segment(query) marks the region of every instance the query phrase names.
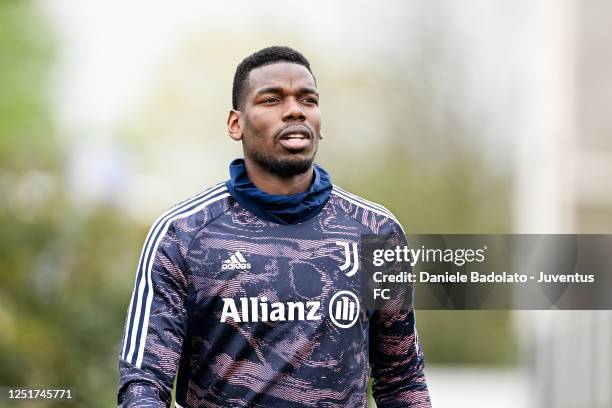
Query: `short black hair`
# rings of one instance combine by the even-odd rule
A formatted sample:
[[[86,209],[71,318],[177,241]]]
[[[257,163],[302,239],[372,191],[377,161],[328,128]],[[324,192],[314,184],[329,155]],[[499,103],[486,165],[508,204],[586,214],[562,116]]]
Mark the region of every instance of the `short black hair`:
[[[247,57],[237,66],[234,77],[232,93],[232,106],[234,110],[238,110],[241,105],[245,87],[250,71],[256,68],[280,62],[288,62],[298,64],[307,68],[310,73],[314,76],[311,70],[309,61],[299,52],[287,46],[271,46],[258,51]]]

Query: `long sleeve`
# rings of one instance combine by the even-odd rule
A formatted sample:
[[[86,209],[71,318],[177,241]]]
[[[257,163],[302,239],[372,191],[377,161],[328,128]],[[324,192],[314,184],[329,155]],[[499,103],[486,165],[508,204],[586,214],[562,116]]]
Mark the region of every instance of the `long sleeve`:
[[[423,371],[424,367],[423,354],[419,346],[415,325],[414,310],[381,311],[374,312],[370,327],[370,362],[372,367],[373,387],[373,395],[378,408],[414,407],[425,408],[431,406],[427,387]]]
[[[372,392],[378,408],[416,407],[421,408],[431,407],[429,394],[424,374],[424,360],[422,351],[419,344],[416,328],[415,314],[412,303],[412,286],[404,285],[399,291],[397,285],[390,299],[377,307],[371,317],[369,335],[369,358],[372,371],[373,383]],[[394,230],[387,238],[386,243],[394,246],[398,245],[402,246],[407,245],[406,237],[397,223]],[[410,264],[395,262],[386,272],[394,273],[410,269]]]
[[[151,228],[145,243],[138,266],[134,289],[127,315],[121,353],[119,357],[119,381],[117,401],[120,407],[168,407],[171,402],[171,392],[180,358],[187,325],[187,284],[184,259],[186,248],[182,245],[172,224],[161,220]]]

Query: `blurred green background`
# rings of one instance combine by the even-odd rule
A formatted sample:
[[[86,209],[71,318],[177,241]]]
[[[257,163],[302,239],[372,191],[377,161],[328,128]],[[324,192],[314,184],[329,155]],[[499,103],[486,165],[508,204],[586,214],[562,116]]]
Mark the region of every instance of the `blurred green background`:
[[[362,38],[343,47],[331,44],[327,50],[298,30],[290,30],[279,14],[260,21],[261,11],[246,28],[225,25],[233,18],[218,11],[220,23],[193,24],[146,71],[148,82],[121,114],[87,115],[96,98],[95,91],[64,109],[65,88],[80,80],[72,75],[76,60],[62,24],[73,20],[58,18],[68,6],[62,1],[48,3],[6,0],[0,4],[0,385],[27,387],[73,386],[81,407],[106,407],[115,405],[119,346],[139,253],[150,223],[167,207],[226,177],[228,161],[240,154],[240,147],[232,143],[224,130],[234,67],[247,54],[267,45],[285,43],[301,50],[311,61],[322,95],[323,139],[318,160],[332,174],[334,183],[391,209],[410,233],[510,233],[516,230],[514,152],[512,124],[520,118],[521,89],[512,89],[525,66],[515,53],[525,44],[519,16],[501,17],[507,8],[501,3],[488,13],[510,23],[498,30],[515,39],[513,48],[500,47],[480,46],[480,58],[457,46],[455,36],[471,18],[485,21],[490,15],[464,16],[461,24],[452,18],[457,8],[438,1],[432,12],[422,1],[412,3],[417,12],[399,4],[375,21],[382,26],[392,13],[400,13],[383,38],[386,49],[370,38],[367,25]],[[510,311],[417,311],[419,335],[428,367],[518,367],[527,357],[519,358],[519,341]],[[103,61],[91,89],[110,87],[114,67],[108,59]],[[138,54],[129,50],[116,56],[128,67]],[[483,72],[474,75],[470,60],[484,59]],[[362,24],[368,13],[355,11],[354,23]],[[347,32],[330,33],[340,45]],[[115,26],[109,19],[106,26],[110,36]],[[138,11],[131,23],[138,25]],[[242,4],[249,13],[256,9]]]
[[[49,69],[55,60],[53,35],[28,2],[7,1],[0,3],[0,20],[2,60],[0,67],[0,109],[2,120],[0,131],[1,183],[0,284],[0,384],[8,386],[75,386],[80,406],[106,407],[114,404],[117,379],[117,356],[137,261],[148,226],[136,222],[114,204],[93,204],[84,212],[64,191],[69,144],[62,143],[51,117],[48,93]],[[331,134],[322,146],[319,160],[334,176],[335,182],[374,201],[385,203],[411,230],[421,232],[458,232],[509,231],[508,187],[503,174],[489,177],[481,171],[483,165],[459,142],[436,163],[423,163],[423,152],[406,147],[422,147],[426,142],[433,153],[456,138],[470,131],[467,124],[437,130],[437,140],[428,139],[432,131],[423,123],[417,139],[406,140],[403,132],[391,133],[370,158],[357,158],[327,148],[335,142]],[[475,313],[420,311],[418,315],[420,337],[425,349],[428,364],[511,364],[515,357],[513,339],[508,335],[508,312]],[[378,84],[380,94],[393,94],[385,103],[391,106],[406,93],[397,91],[393,76]],[[419,127],[405,116],[389,113],[389,127]],[[342,82],[360,84],[369,80],[367,71],[342,77]],[[333,83],[320,66],[313,64],[321,84]],[[169,187],[167,205],[182,198]],[[329,122],[333,122],[334,112],[324,104],[323,113]],[[495,342],[499,347],[483,353],[483,344]],[[214,97],[225,101],[223,108],[228,109],[228,92]],[[482,188],[490,191],[491,198],[482,203]],[[132,149],[138,154],[139,144],[150,141],[133,142]],[[398,186],[394,174],[406,174]],[[222,127],[226,116],[215,118]],[[151,128],[148,115],[141,119]],[[341,89],[344,85],[334,81],[334,87]],[[342,131],[342,123],[337,123],[338,132]],[[324,101],[328,97],[322,84]],[[202,165],[193,162],[194,170]],[[412,112],[417,117],[425,112]],[[207,147],[203,139],[200,148]]]

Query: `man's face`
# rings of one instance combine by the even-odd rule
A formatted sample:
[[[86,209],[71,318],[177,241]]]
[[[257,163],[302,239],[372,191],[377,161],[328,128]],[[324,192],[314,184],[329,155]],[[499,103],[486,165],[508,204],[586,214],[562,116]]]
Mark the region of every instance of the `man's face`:
[[[317,149],[320,136],[320,121],[319,98],[313,76],[304,66],[292,63],[280,62],[254,69],[250,72],[244,94],[242,107],[239,121],[245,158],[267,171],[282,177],[288,177],[306,172],[311,168]]]

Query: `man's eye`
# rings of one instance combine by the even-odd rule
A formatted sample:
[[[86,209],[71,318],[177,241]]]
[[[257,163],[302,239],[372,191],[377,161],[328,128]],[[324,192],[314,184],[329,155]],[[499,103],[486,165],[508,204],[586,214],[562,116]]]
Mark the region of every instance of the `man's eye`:
[[[318,102],[319,101],[315,98],[310,97],[306,98],[302,98],[303,102],[314,104],[317,104]]]
[[[270,104],[270,103],[274,103],[278,102],[278,98],[274,97],[269,97],[271,98],[265,98],[267,99],[263,100],[263,103]]]

